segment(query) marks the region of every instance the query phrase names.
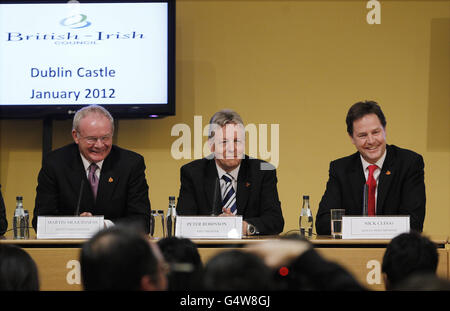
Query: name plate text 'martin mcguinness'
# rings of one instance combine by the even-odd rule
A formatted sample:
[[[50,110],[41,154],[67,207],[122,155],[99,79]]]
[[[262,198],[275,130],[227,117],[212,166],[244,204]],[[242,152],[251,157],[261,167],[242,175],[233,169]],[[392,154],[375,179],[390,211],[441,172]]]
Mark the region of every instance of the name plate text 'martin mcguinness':
[[[104,228],[104,216],[81,217],[75,216],[38,216],[37,229],[37,239],[87,239],[91,237],[100,230]]]

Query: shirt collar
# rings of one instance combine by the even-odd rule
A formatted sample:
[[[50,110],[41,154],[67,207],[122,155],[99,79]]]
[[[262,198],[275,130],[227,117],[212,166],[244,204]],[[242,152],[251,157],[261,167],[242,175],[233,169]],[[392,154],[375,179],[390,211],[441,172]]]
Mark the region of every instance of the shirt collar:
[[[384,161],[386,157],[387,152],[387,148],[384,153],[380,159],[374,164],[377,165],[379,169],[381,169],[383,165]],[[361,154],[360,155],[360,156],[364,172],[368,167],[368,166],[372,165],[372,164],[368,162],[363,158]]]
[[[85,169],[86,171],[88,170],[90,165],[91,165],[91,162],[90,162],[84,157],[82,153],[80,153],[81,158]],[[99,167],[99,171],[101,171],[101,170],[104,160],[98,162],[95,164]]]
[[[239,166],[232,170],[233,171],[228,172],[233,178],[236,182],[237,180],[237,179],[240,167],[240,163]],[[225,175],[227,172],[222,169],[217,163],[215,163],[216,165],[217,170],[219,179],[221,179],[223,175]]]

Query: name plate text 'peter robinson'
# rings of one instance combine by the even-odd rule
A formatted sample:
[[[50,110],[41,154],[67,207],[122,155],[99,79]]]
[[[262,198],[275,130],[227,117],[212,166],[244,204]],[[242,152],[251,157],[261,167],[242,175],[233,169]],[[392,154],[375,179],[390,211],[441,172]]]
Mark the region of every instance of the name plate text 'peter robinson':
[[[222,239],[242,239],[242,216],[225,217],[215,216],[177,216],[175,234],[178,237],[182,237],[194,239],[197,238]]]

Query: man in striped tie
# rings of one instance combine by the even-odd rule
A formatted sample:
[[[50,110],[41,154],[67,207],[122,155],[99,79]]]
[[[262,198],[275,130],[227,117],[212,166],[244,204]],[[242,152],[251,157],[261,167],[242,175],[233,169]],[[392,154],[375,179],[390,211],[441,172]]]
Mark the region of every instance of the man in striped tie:
[[[277,234],[283,231],[284,223],[277,188],[277,180],[275,167],[264,161],[250,158],[245,153],[245,131],[242,119],[237,113],[231,110],[221,110],[213,115],[210,121],[209,138],[208,142],[212,153],[208,157],[194,161],[183,166],[180,171],[181,184],[177,207],[177,215],[220,215],[224,216],[243,215],[243,235],[262,234]]]
[[[417,231],[422,231],[425,214],[425,205],[424,162],[422,156],[410,150],[400,148],[386,143],[386,119],[379,105],[374,100],[355,103],[349,110],[346,117],[347,131],[352,143],[356,146],[357,152],[352,155],[330,162],[329,177],[325,192],[320,202],[316,220],[316,230],[319,235],[330,235],[330,209],[345,209],[345,215],[363,215],[367,211],[367,216],[386,215],[410,215],[410,228]],[[366,208],[363,192],[367,187],[367,209]]]

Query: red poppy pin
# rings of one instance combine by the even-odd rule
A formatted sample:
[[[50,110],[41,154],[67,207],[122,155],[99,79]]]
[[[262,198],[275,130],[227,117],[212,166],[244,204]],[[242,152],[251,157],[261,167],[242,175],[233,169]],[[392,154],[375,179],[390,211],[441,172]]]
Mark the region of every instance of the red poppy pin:
[[[386,171],[386,175],[390,175],[392,173],[389,171],[390,170]]]
[[[109,183],[112,183],[114,181],[112,177],[111,176],[108,180]]]
[[[245,188],[246,186],[248,188],[250,185],[249,181],[248,183],[247,181],[245,184]]]

